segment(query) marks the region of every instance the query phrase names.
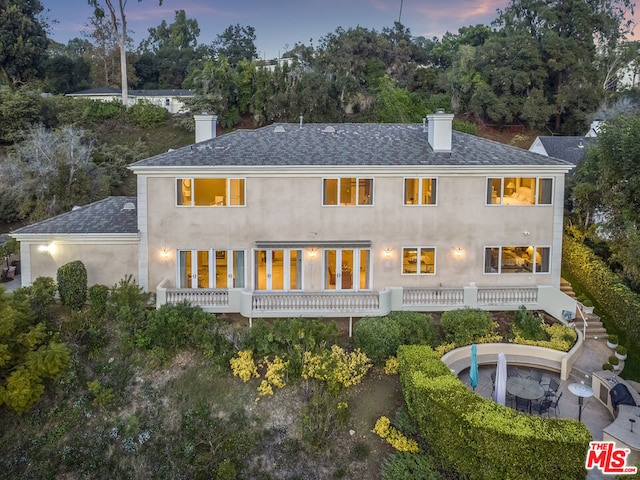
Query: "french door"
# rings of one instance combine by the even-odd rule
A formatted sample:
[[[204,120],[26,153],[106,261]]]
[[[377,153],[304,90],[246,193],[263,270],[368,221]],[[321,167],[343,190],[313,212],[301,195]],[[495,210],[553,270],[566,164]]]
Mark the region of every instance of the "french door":
[[[283,291],[302,290],[302,250],[292,249],[258,249],[254,251],[255,290],[278,290]]]
[[[323,259],[325,276],[324,277],[324,288],[327,290],[365,290],[370,289],[370,262],[371,254],[370,249],[325,249]]]
[[[178,288],[245,288],[245,252],[241,250],[213,250],[179,250],[178,255]]]

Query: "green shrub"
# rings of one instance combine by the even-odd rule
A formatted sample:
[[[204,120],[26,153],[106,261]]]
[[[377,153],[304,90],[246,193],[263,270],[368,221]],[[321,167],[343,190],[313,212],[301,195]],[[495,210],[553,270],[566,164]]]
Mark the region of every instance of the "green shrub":
[[[31,304],[38,321],[49,321],[51,318],[51,305],[54,303],[57,290],[56,282],[50,277],[38,277],[33,282],[30,288],[30,294]]]
[[[441,318],[441,322],[446,334],[448,342],[452,342],[459,346],[468,345],[489,334],[497,327],[490,312],[474,309],[466,308],[444,312]]]
[[[214,316],[205,312],[200,307],[192,307],[186,301],[176,304],[165,304],[160,308],[149,312],[146,326],[139,334],[139,338],[144,338],[144,348],[159,348],[171,352],[175,352],[179,349],[197,347],[203,339],[207,326],[215,320]]]
[[[58,289],[62,304],[73,310],[78,310],[82,308],[86,302],[87,298],[87,272],[84,265],[81,261],[77,260],[68,263],[58,268],[57,273],[57,279]]]
[[[396,354],[398,346],[401,345],[402,337],[400,327],[396,321],[391,320],[387,317],[365,317],[357,321],[354,326],[353,332],[354,344],[356,348],[360,348],[374,363],[379,363]]]
[[[608,357],[608,363],[612,365],[613,366],[619,365],[619,359],[614,355],[612,355]]]
[[[119,322],[128,328],[130,333],[135,334],[138,328],[143,325],[145,317],[145,312],[149,299],[149,294],[144,292],[142,288],[133,280],[131,275],[119,280],[119,283],[112,288],[108,299],[107,308],[107,313],[109,317]]]
[[[83,120],[95,124],[103,122],[110,119],[114,119],[123,118],[126,113],[126,108],[120,101],[116,100],[108,102],[85,100],[85,109],[83,115]]]
[[[384,317],[366,317],[359,320],[354,327],[354,345],[362,350],[374,363],[379,363],[396,354],[398,346],[405,344],[428,344],[434,336],[431,316],[416,312],[405,312],[399,311],[390,313]]]
[[[88,290],[88,295],[89,305],[93,313],[96,317],[101,318],[105,315],[107,307],[107,303],[109,295],[109,287],[105,285],[96,284],[91,286]]]
[[[290,362],[288,372],[293,377],[300,377],[302,370],[302,358],[305,351],[314,352],[337,342],[338,336],[338,330],[336,324],[332,322],[326,322],[316,319],[305,319],[294,318],[282,320],[278,319],[273,322],[269,322],[260,319],[255,321],[240,343],[240,350],[251,350],[256,358],[261,358],[269,356],[279,356],[285,360]]]
[[[432,458],[426,455],[418,453],[398,452],[394,452],[385,458],[381,466],[381,475],[383,480],[403,480],[410,479],[433,480],[440,480],[446,478],[439,473],[435,466]]]
[[[127,112],[128,115],[136,125],[142,128],[154,128],[165,124],[168,118],[168,113],[166,109],[160,106],[147,102],[139,102],[130,107]]]
[[[613,371],[613,365],[609,363],[604,363],[602,366],[602,370],[604,370]]]
[[[615,349],[616,353],[620,355],[626,355],[627,353],[627,348],[621,345],[618,345]]]
[[[547,337],[546,333],[543,329],[541,319],[537,317],[531,312],[526,310],[525,306],[521,306],[519,310],[514,313],[514,320],[513,329],[515,334],[519,334],[524,338],[528,340],[539,341],[545,340]]]
[[[610,334],[607,336],[607,340],[609,343],[617,345],[619,341],[619,338],[617,334]]]

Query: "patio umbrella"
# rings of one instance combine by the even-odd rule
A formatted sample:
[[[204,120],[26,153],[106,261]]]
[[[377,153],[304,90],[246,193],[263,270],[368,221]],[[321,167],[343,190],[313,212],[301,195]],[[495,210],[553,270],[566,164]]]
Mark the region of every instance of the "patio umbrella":
[[[477,350],[477,345],[472,343],[471,350],[471,360],[469,376],[469,381],[472,388],[474,391],[478,383],[478,373]]]
[[[496,371],[495,385],[494,396],[494,401],[503,405],[507,404],[506,403],[506,391],[507,369],[507,364],[505,355],[501,352],[498,356]]]

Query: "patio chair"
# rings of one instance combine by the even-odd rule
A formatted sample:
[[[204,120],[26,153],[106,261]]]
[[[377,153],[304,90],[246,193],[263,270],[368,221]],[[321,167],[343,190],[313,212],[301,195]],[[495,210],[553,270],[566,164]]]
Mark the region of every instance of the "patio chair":
[[[559,402],[563,394],[564,393],[560,393],[557,397],[550,399],[551,402],[549,406],[549,410],[553,409],[555,414],[556,418],[558,417],[559,409]]]
[[[545,398],[539,403],[533,403],[531,406],[532,411],[536,413],[541,416],[545,413],[549,416],[549,410],[551,406],[553,400]]]
[[[539,370],[535,369],[531,369],[530,376],[529,374],[528,379],[535,381],[539,383],[542,381],[542,372]]]
[[[545,393],[545,397],[550,398],[555,397],[557,394],[558,389],[560,385],[559,384],[555,379],[551,378],[548,386]]]
[[[529,414],[530,410],[531,404],[530,400],[515,396],[516,406],[516,411],[521,411]]]

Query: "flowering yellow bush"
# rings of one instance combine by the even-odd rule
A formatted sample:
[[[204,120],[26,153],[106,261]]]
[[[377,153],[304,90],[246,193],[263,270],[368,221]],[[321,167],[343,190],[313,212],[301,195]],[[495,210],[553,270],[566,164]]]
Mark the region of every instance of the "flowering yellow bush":
[[[454,343],[446,343],[444,344],[439,345],[435,348],[435,352],[441,357],[450,351],[454,350],[458,346]]]
[[[284,361],[279,356],[275,356],[273,361],[271,363],[266,357],[264,360],[264,364],[266,365],[265,380],[263,380],[258,388],[260,396],[274,395],[273,387],[283,388],[286,384],[284,380],[289,362],[290,361]]]
[[[253,354],[251,350],[238,351],[237,357],[232,358],[230,361],[231,368],[234,375],[240,377],[245,382],[249,381],[252,378],[259,378],[258,371],[253,359]]]
[[[566,352],[572,348],[577,338],[575,330],[562,324],[556,323],[549,325],[543,323],[542,326],[543,330],[549,335],[550,339],[545,341],[540,341],[528,340],[519,335],[516,334],[515,343],[526,345],[538,346]]]
[[[377,421],[372,431],[385,440],[398,451],[416,453],[420,451],[416,441],[407,438],[399,431],[390,424],[390,420],[386,417],[382,415]]]
[[[330,351],[325,351],[315,354],[308,352],[304,352],[302,376],[304,379],[313,378],[326,382],[332,390],[337,391],[344,387],[352,386],[360,383],[363,378],[371,367],[372,363],[366,355],[358,349],[351,353],[347,353],[339,346],[333,345]]]
[[[399,364],[397,358],[398,357],[393,356],[391,357],[390,357],[386,360],[384,370],[387,375],[394,375],[398,373],[399,369]]]

